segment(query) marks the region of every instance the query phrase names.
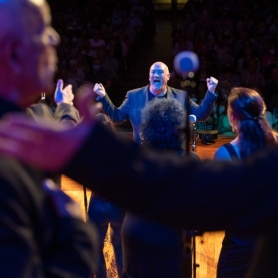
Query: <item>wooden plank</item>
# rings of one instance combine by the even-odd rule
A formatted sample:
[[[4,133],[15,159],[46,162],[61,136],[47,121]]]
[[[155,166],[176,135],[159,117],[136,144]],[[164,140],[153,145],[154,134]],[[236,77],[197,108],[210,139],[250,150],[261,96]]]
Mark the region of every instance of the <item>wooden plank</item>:
[[[224,235],[223,230],[218,232],[210,232],[204,233],[201,237],[199,236],[196,237],[196,263],[200,266],[196,270],[196,276],[199,278],[215,278],[216,276],[217,264],[220,252],[222,246],[222,242]],[[201,159],[213,159],[214,154],[217,149],[221,146],[231,141],[235,136],[224,136],[218,135],[218,139],[216,140],[214,144],[208,145],[204,145],[198,140],[196,149],[197,154],[199,155]]]
[[[197,269],[197,278],[216,278],[216,273],[217,263],[222,244],[222,241],[224,233],[222,232],[217,232],[211,233],[204,233],[202,237],[196,236],[196,263],[200,265]],[[84,207],[84,197],[83,186],[79,184],[65,176],[62,176],[62,189],[74,199],[78,202],[83,210],[84,214],[84,220],[86,213]],[[200,156],[201,159],[213,159],[214,154],[217,149],[222,145],[231,141],[234,137],[223,137],[220,134],[214,144],[209,145],[205,145],[200,142],[200,140],[197,141],[196,153]],[[104,252],[109,255],[105,256],[110,260],[106,262],[108,269],[111,278],[117,278],[117,274],[111,275],[111,273],[116,273],[115,267],[115,263],[113,257],[113,250],[108,237],[104,248]],[[132,139],[132,133],[125,133],[124,136]],[[91,193],[91,191],[87,189],[87,195],[88,203]]]

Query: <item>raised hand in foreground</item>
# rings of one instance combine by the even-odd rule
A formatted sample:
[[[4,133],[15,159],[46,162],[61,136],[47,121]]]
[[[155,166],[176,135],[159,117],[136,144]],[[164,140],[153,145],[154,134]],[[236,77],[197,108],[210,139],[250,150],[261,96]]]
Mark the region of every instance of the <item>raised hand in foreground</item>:
[[[10,155],[24,162],[48,171],[57,171],[63,167],[75,153],[86,139],[92,130],[96,121],[95,116],[101,108],[101,104],[92,104],[93,88],[87,84],[80,88],[79,97],[77,104],[79,110],[83,116],[82,122],[74,128],[66,128],[54,123],[43,120],[36,121],[27,116],[18,113],[8,115],[0,123],[0,154]]]

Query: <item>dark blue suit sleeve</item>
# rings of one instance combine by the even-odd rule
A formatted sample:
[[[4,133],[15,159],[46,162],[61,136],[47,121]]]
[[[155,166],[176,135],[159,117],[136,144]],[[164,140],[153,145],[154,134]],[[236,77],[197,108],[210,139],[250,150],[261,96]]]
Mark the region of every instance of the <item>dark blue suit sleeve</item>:
[[[105,97],[99,98],[99,102],[101,102],[103,106],[102,107],[103,112],[107,115],[108,115],[111,120],[112,120],[114,124],[119,124],[129,119],[129,96],[128,92],[123,102],[119,108],[118,108],[115,106],[114,105],[106,93]]]
[[[189,114],[192,114],[196,116],[198,122],[199,121],[205,121],[210,115],[212,111],[217,95],[208,91],[207,91],[205,96],[201,104],[199,105],[190,99],[189,100]]]

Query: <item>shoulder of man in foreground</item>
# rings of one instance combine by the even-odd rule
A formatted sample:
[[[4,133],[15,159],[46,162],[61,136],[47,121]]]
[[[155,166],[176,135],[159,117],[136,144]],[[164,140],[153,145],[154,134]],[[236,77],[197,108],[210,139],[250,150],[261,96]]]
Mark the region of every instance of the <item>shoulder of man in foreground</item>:
[[[44,190],[42,183],[45,176],[40,172],[13,159],[0,157],[0,179],[1,183],[0,196],[1,203],[0,212],[1,221],[0,226],[0,254],[1,258],[0,262],[1,274],[7,277],[30,277],[43,275],[49,277],[55,277],[58,273],[62,276],[73,277],[88,277],[93,271],[95,264],[92,258],[95,258],[96,236],[94,230],[80,219],[69,214],[60,215],[61,208],[66,208],[65,199],[65,194],[61,191],[57,189],[56,202],[59,202],[59,210],[55,205],[53,196]],[[67,204],[69,204],[70,198],[68,197]],[[74,257],[74,261],[69,260]]]

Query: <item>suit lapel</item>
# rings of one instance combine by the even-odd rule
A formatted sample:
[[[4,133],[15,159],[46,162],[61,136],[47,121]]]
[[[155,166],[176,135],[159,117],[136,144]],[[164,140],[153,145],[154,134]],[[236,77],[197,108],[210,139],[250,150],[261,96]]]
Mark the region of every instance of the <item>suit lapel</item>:
[[[170,97],[168,98],[172,97],[181,103],[183,107],[185,104],[185,96],[186,96],[184,91],[179,91],[179,93],[178,93],[171,88],[172,87],[167,87],[167,97]]]

